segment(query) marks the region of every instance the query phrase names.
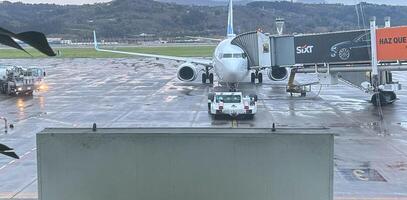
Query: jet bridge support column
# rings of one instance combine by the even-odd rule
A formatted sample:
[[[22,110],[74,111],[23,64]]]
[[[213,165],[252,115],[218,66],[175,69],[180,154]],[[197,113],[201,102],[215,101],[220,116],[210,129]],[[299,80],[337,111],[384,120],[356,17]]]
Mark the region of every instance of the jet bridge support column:
[[[391,87],[392,88],[386,88],[387,84],[386,84],[389,80],[386,79],[390,77],[388,77],[384,74],[382,74],[386,72],[379,72],[378,63],[377,50],[376,23],[376,19],[374,16],[370,21],[371,44],[371,53],[372,75],[371,73],[372,78],[371,83],[373,87],[373,91],[374,93],[372,96],[371,101],[374,105],[378,106],[388,104],[390,104],[396,101],[397,97],[395,93],[395,88]],[[388,84],[391,86],[394,84]]]
[[[382,83],[380,84],[393,84],[392,76],[392,72],[390,71],[382,71],[384,72],[380,72],[381,76]],[[384,18],[385,24],[385,28],[390,28],[391,26],[391,17],[388,16]]]

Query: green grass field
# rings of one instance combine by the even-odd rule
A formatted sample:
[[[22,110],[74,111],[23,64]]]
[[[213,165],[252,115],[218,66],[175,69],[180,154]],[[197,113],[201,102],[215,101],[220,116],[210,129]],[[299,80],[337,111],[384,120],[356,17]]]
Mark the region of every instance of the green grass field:
[[[215,46],[173,46],[169,47],[126,47],[116,48],[113,50],[128,51],[130,52],[145,53],[174,56],[191,57],[208,57],[212,55],[214,50]],[[117,58],[132,57],[127,55],[118,54],[102,52],[98,52],[91,48],[54,48],[55,52],[59,51],[60,55],[55,58]],[[0,49],[0,59],[32,58],[45,58],[46,56],[35,50],[31,48],[27,48],[27,50],[33,57],[19,50],[11,49]]]

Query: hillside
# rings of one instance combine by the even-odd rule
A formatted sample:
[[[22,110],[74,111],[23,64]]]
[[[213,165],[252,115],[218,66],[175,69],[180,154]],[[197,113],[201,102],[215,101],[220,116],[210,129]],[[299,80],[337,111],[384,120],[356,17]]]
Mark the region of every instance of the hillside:
[[[157,2],[150,0],[116,0],[110,3],[102,3],[90,5],[74,6],[65,6],[45,4],[34,5],[8,2],[0,3],[0,25],[16,32],[27,30],[34,30],[41,31],[50,36],[61,36],[68,39],[90,39],[92,30],[97,30],[100,37],[107,39],[132,37],[141,33],[155,33],[161,36],[192,35],[208,36],[213,35],[224,35],[227,12],[224,6],[209,7],[205,6],[191,6]],[[357,28],[357,19],[354,6],[335,4],[309,4],[282,2],[253,2],[246,5],[236,5],[235,10],[235,30],[240,33],[261,28],[270,33],[274,30],[274,18],[279,17],[285,17],[287,25],[287,32],[304,33],[353,29]],[[382,6],[370,4],[364,5],[366,19],[374,15],[379,19],[379,24],[383,24],[383,16],[391,16],[393,25],[407,24],[407,7],[393,6]]]
[[[293,0],[293,2],[312,3],[322,3],[339,4],[354,5],[356,1],[357,2],[364,2],[377,4],[396,5],[402,5],[407,6],[407,1],[403,0]],[[158,0],[156,1],[165,2],[172,2],[180,4],[191,5],[211,5],[228,4],[226,3],[230,0]],[[235,3],[241,4],[245,4],[250,2],[259,1],[257,0],[234,0]],[[265,1],[285,1],[283,0],[262,0]],[[284,0],[287,1],[292,1],[290,0]]]

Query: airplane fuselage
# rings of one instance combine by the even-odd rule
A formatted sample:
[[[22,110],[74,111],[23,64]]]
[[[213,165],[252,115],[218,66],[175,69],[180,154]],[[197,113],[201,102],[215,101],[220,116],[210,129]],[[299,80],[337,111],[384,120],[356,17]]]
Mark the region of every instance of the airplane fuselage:
[[[248,62],[247,57],[243,50],[239,47],[230,43],[234,38],[228,38],[219,43],[214,52],[213,59],[213,65],[215,73],[218,78],[219,82],[231,83],[235,83],[242,82],[248,75],[250,71],[248,69]]]

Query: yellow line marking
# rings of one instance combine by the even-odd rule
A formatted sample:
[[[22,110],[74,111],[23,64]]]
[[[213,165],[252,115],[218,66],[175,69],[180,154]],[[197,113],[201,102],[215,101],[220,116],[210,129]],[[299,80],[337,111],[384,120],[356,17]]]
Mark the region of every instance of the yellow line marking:
[[[18,199],[25,200],[23,199],[28,199],[33,200],[31,199],[36,199],[38,198],[38,194],[34,192],[23,192],[25,193],[21,193],[18,195]],[[0,193],[0,200],[10,200],[10,197],[14,195],[16,193],[14,192],[4,192]]]
[[[31,151],[29,151],[25,153],[21,156],[20,155],[20,159],[18,160],[13,160],[4,165],[0,167],[0,171],[17,162],[18,161],[20,161],[25,157],[34,152],[33,151],[32,149]]]

